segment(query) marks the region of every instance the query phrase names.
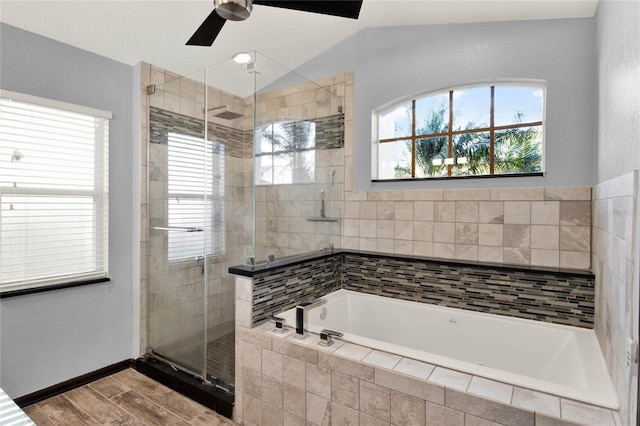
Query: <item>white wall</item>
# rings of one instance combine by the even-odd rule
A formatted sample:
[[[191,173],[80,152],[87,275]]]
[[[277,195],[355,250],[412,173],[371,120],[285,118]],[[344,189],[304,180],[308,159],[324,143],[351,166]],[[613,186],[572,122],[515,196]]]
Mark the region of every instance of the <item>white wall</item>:
[[[312,79],[354,70],[354,190],[442,188],[588,186],[594,185],[596,89],[595,32],[593,19],[507,22],[434,26],[390,27],[363,30],[308,62],[295,71]],[[547,81],[546,142],[546,176],[497,179],[478,179],[459,181],[437,181],[404,183],[394,182],[371,184],[371,110],[391,101],[413,94],[423,93],[457,85],[514,78],[521,79],[539,79]]]
[[[134,165],[134,147],[138,147],[133,138],[133,68],[128,66],[1,23],[0,30],[0,88],[111,111],[113,115],[110,125],[110,196],[109,200],[110,282],[8,298],[0,299],[0,385],[11,397],[16,398],[132,357],[133,301],[134,246],[138,238],[133,225],[134,209],[132,186]]]

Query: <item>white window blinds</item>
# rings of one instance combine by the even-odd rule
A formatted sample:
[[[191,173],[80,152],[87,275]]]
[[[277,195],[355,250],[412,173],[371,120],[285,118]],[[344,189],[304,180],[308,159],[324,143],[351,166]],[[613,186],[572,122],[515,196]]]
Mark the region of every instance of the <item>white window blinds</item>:
[[[105,278],[108,274],[108,134],[110,113],[58,102],[3,91],[0,100],[0,291],[5,292]]]
[[[178,133],[168,133],[168,203],[167,210],[168,226],[171,230],[168,234],[168,261],[174,261],[199,258],[205,255],[224,255],[225,236],[224,211],[224,144],[210,141]]]

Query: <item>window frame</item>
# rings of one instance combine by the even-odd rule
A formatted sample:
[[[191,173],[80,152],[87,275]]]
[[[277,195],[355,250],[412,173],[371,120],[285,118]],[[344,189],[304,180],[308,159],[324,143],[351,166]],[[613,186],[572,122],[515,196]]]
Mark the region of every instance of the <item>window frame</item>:
[[[94,199],[92,232],[95,250],[92,254],[95,262],[98,266],[94,272],[78,272],[41,278],[30,277],[15,281],[0,282],[0,298],[110,281],[109,274],[109,241],[108,237],[109,221],[108,201],[109,193],[109,122],[113,117],[111,112],[93,108],[6,90],[0,90],[0,97],[3,101],[16,102],[71,113],[81,114],[96,119],[104,119],[104,125],[96,126],[93,136],[92,150],[94,161],[93,175],[94,179],[92,189],[80,188],[40,187],[0,186],[0,203],[3,195],[23,197],[41,196],[46,197],[73,197],[86,198],[90,197]],[[101,155],[96,153],[101,149]],[[102,161],[97,160],[102,156]]]
[[[372,132],[376,135],[373,139],[372,165],[371,182],[416,181],[512,177],[545,176],[546,112],[547,87],[545,81],[531,80],[506,80],[504,81],[461,85],[423,93],[394,101],[374,110],[372,120]],[[452,175],[453,164],[446,165],[447,171],[447,176],[416,177],[416,141],[423,139],[442,137],[447,137],[447,151],[449,159],[453,157],[453,138],[458,135],[471,134],[474,133],[489,133],[490,139],[489,163],[490,174],[476,175]],[[495,133],[500,131],[535,126],[541,126],[541,170],[537,172],[495,174]],[[501,86],[537,88],[543,92],[542,121],[527,122],[498,126],[494,125],[495,113],[495,88]],[[453,120],[454,112],[453,108],[454,90],[490,87],[490,121],[489,126],[470,129],[453,130]],[[416,100],[437,95],[446,93],[448,97],[448,131],[438,133],[416,134]],[[378,177],[380,173],[379,150],[381,144],[406,141],[411,143],[411,177],[384,179]],[[411,103],[411,135],[407,136],[379,139],[379,120],[382,113],[409,102]]]

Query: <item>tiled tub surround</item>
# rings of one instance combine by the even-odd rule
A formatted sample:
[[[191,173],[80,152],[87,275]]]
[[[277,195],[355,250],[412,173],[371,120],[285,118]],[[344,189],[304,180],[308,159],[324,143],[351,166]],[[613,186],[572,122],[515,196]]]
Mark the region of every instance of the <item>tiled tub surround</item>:
[[[343,333],[339,340],[351,343],[503,382],[613,409],[618,409],[618,402],[593,330],[469,311],[401,300],[340,289],[322,297],[321,303],[305,312],[305,328],[318,335],[325,328]],[[295,326],[296,308],[278,314],[291,329]]]
[[[637,327],[639,282],[638,258],[639,246],[638,212],[639,206],[638,170],[607,181],[594,188],[593,213],[593,262],[596,279],[596,305],[595,330],[600,342],[611,376],[619,397],[621,406],[620,415],[622,424],[630,424],[634,420],[637,403],[637,372],[634,376],[626,363],[626,341],[638,333]]]
[[[524,267],[492,266],[444,260],[340,250],[330,254],[317,254],[322,258],[302,261],[292,266],[282,266],[255,272],[232,267],[232,273],[254,277],[255,282],[254,305],[253,324],[296,305],[327,293],[331,289],[341,288],[372,294],[457,308],[561,324],[592,328],[594,311],[594,277],[590,273],[578,271],[547,271]]]
[[[528,389],[494,381],[341,341],[328,348],[317,346],[318,336],[314,335],[303,343],[293,336],[293,330],[285,334],[273,333],[273,324],[263,324],[253,328],[250,310],[238,309],[236,318],[237,356],[235,419],[237,423],[247,425],[409,425],[478,426],[482,425],[537,426],[568,426],[572,425],[615,426],[612,411]],[[236,277],[236,304],[250,307],[252,298],[252,279],[244,277]]]

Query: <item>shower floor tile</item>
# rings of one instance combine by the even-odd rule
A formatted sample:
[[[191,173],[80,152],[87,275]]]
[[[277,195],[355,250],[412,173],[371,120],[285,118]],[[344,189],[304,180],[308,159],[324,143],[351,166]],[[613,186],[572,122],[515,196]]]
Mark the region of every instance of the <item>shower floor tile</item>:
[[[217,378],[221,383],[221,385],[233,384],[235,379],[235,332],[230,332],[207,343],[207,355],[206,364],[207,374]]]

